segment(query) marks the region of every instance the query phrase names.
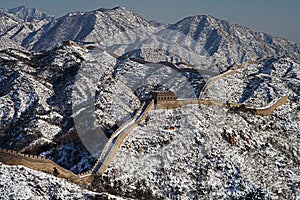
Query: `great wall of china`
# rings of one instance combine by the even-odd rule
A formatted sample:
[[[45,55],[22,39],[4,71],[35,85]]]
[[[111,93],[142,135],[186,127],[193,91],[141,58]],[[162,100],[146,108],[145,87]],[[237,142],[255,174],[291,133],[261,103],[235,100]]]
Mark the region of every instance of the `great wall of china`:
[[[246,62],[210,79],[201,91],[199,99],[174,99],[174,94],[170,93],[169,97],[167,93],[165,99],[153,100],[147,105],[144,103],[131,119],[126,122],[115,131],[114,132],[106,144],[96,163],[91,170],[81,174],[76,174],[58,165],[54,162],[48,159],[38,156],[28,155],[15,151],[4,149],[0,149],[0,162],[9,165],[22,165],[31,169],[47,173],[62,178],[80,185],[85,185],[91,182],[95,174],[103,174],[115,156],[120,146],[129,133],[143,121],[151,110],[156,109],[174,109],[185,105],[194,104],[210,106],[225,106],[231,108],[240,108],[244,111],[248,111],[258,115],[265,116],[269,115],[276,109],[288,101],[288,97],[286,95],[274,103],[263,108],[255,108],[242,104],[223,102],[214,100],[202,99],[201,97],[213,82],[223,77],[231,75],[237,72],[239,69],[244,68],[249,64],[254,64],[260,62],[260,60],[251,62]],[[176,65],[172,66],[168,67],[176,68],[179,72],[183,70],[176,67]],[[188,69],[188,71],[194,71],[194,69]]]
[[[125,130],[123,132],[116,140],[114,148],[110,152],[105,160],[102,164],[98,171],[98,173],[103,174],[107,168],[109,164],[113,159],[116,154],[119,147],[123,142],[123,141],[131,131],[141,123],[146,117],[150,111],[154,109],[154,101],[152,100],[147,106],[144,111],[135,121],[132,125]]]
[[[51,174],[57,177],[66,179],[79,185],[84,185],[91,182],[92,181],[92,177],[90,176],[86,176],[86,173],[82,174],[75,174],[69,170],[66,169],[60,166],[51,160],[47,159],[43,157],[33,155],[23,154],[19,152],[5,149],[0,149],[0,161],[5,164],[10,165],[21,165],[32,169],[50,174]]]
[[[224,78],[224,77],[232,75],[236,73],[239,69],[243,69],[247,67],[248,65],[253,64],[258,64],[262,61],[266,59],[265,57],[262,58],[255,61],[247,61],[243,63],[240,65],[235,66],[231,68],[227,71],[225,71],[225,72],[215,76],[209,79],[207,83],[203,87],[199,97],[201,99],[205,98],[204,97],[204,95],[206,91],[212,84],[213,83],[220,79]]]
[[[167,100],[163,102],[154,103],[154,100],[152,100],[138,118],[134,117],[126,122],[115,131],[112,135],[104,148],[102,153],[98,160],[92,169],[84,173],[80,174],[76,174],[58,165],[54,162],[48,159],[41,157],[32,155],[28,155],[15,151],[4,149],[0,149],[0,161],[5,164],[10,165],[22,165],[29,168],[47,173],[62,178],[66,179],[77,184],[82,185],[90,182],[93,178],[93,174],[103,174],[107,168],[110,162],[112,161],[118,150],[118,149],[123,142],[127,135],[145,119],[149,112],[154,109],[173,109],[182,106],[192,104],[204,105],[211,106],[227,106],[231,108],[242,108],[249,111],[259,115],[264,116],[270,115],[273,111],[288,101],[288,97],[284,96],[273,104],[264,108],[254,108],[246,106],[242,104],[228,103],[223,103],[219,101],[199,99],[189,99]],[[114,140],[114,144],[108,153],[109,146]],[[125,127],[132,122],[132,124],[124,130],[121,130]],[[121,131],[122,131],[120,135],[115,135]],[[100,166],[97,168],[95,167]]]

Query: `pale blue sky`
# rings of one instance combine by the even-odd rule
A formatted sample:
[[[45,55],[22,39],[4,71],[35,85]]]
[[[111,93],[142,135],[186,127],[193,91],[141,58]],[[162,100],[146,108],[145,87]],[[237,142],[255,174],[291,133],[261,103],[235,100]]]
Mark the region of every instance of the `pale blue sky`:
[[[61,16],[71,11],[83,11],[94,10],[102,7],[111,8],[117,6],[124,6],[136,12],[136,13],[149,20],[155,20],[167,23],[173,23],[187,16],[199,14],[206,14],[210,15],[246,26],[256,31],[260,31],[287,38],[300,44],[300,0],[253,0],[249,1],[241,0],[148,0],[95,0],[0,0],[0,8],[10,8],[22,5],[41,9],[50,14],[58,16]]]

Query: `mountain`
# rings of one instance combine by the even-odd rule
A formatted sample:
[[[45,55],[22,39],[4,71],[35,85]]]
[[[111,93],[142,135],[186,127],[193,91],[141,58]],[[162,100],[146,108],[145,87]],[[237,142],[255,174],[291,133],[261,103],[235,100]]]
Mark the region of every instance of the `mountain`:
[[[281,56],[285,55],[290,57],[299,62],[300,46],[297,44],[286,39],[275,37],[265,33],[255,32],[248,28],[209,16],[205,15],[200,15],[189,17],[167,27],[173,30],[179,31],[191,37],[208,52],[209,55],[219,60],[225,64],[237,64],[256,57],[271,56]]]
[[[209,64],[214,65],[218,64],[221,71],[225,71],[225,66],[238,64],[254,58],[260,58],[264,56],[287,56],[299,62],[299,55],[300,49],[299,45],[286,39],[272,36],[268,34],[253,31],[248,28],[209,16],[205,15],[199,15],[185,18],[174,24],[165,24],[155,23],[148,21],[131,11],[122,7],[118,7],[111,9],[100,9],[88,12],[73,12],[54,20],[50,17],[46,17],[45,14],[36,14],[41,12],[22,7],[13,9],[6,12],[19,18],[28,19],[28,13],[33,13],[32,18],[36,19],[34,24],[30,24],[31,28],[27,29],[28,25],[24,25],[13,28],[10,32],[5,34],[17,41],[24,47],[30,50],[38,51],[50,49],[61,44],[62,41],[72,40],[77,42],[86,43],[104,43],[116,37],[120,34],[125,40],[129,40],[131,32],[137,31],[137,35],[145,35],[144,42],[147,42],[148,32],[155,34],[160,30],[163,32],[170,32],[168,40],[175,41],[189,51],[196,53],[201,50],[214,61]],[[44,19],[39,23],[37,24],[38,19]],[[145,29],[143,33],[140,32],[143,27]],[[20,15],[21,11],[27,14]],[[22,29],[21,33],[17,32]]]
[[[84,186],[88,191],[59,178],[18,166],[8,166],[1,163],[0,176],[1,198],[11,194],[10,198],[76,198],[98,199],[106,192],[123,197],[144,199],[298,199],[300,194],[299,125],[300,76],[299,45],[288,40],[263,33],[257,33],[247,28],[208,16],[200,15],[186,18],[174,24],[163,24],[147,21],[128,9],[120,7],[84,12],[73,12],[56,19],[35,9],[20,7],[13,9],[0,11],[0,31],[0,148],[16,150],[26,154],[42,156],[75,173],[89,172],[98,161],[105,144],[120,145],[114,153],[108,146],[108,155],[115,154],[104,173],[96,174],[90,182]],[[181,104],[179,108],[158,109],[156,104],[151,111],[145,108],[155,97],[154,91],[173,91],[181,102],[195,102],[200,97],[206,104]],[[131,130],[122,142],[113,134],[118,133],[123,136],[125,126]],[[138,124],[131,125],[133,119],[141,119]],[[141,113],[149,113],[143,118],[139,118]],[[19,184],[12,184],[16,179]],[[275,107],[271,112],[265,111]]]
[[[13,14],[19,18],[27,22],[30,22],[44,20],[51,21],[54,17],[49,15],[38,9],[34,8],[30,8],[23,6],[19,6],[21,7],[11,8],[13,9],[8,9],[7,12]]]
[[[42,29],[30,35],[24,40],[22,45],[32,50],[38,51],[47,49],[52,47],[63,41],[70,40],[81,42],[97,42],[106,39],[111,35],[118,32],[143,26],[147,27],[152,26],[151,23],[143,19],[131,11],[125,8],[121,7],[117,7],[112,9],[99,9],[94,11],[88,12],[76,12],[70,13],[56,20],[51,23],[46,24]]]
[[[126,137],[119,149],[117,154],[104,175],[98,176],[95,180],[94,187],[101,191],[101,185],[108,189],[112,179],[118,183],[114,187],[119,195],[130,194],[143,194],[145,198],[161,198],[172,199],[176,198],[195,199],[297,199],[299,195],[299,143],[299,126],[297,122],[300,118],[299,109],[300,81],[300,66],[289,58],[284,57],[280,58],[269,58],[249,64],[237,70],[234,74],[222,77],[212,82],[204,94],[203,98],[218,100],[222,102],[241,102],[258,108],[266,106],[285,95],[289,98],[288,102],[268,116],[263,117],[243,110],[227,107],[200,105],[188,105],[173,109],[160,109],[150,111],[146,119]],[[126,66],[125,74],[120,73],[120,77],[134,72],[141,73],[141,66]],[[128,79],[129,83],[138,78],[131,76],[133,80]],[[178,81],[177,77],[171,76],[174,79]]]
[[[15,8],[9,10],[3,9],[0,10],[0,38],[9,38],[19,44],[15,45],[9,47],[15,47],[19,48],[25,38],[33,32],[39,29],[45,24],[55,19],[54,17],[46,14],[40,10],[32,8],[28,8],[23,6]],[[4,49],[6,45],[5,43],[1,43],[0,48]]]

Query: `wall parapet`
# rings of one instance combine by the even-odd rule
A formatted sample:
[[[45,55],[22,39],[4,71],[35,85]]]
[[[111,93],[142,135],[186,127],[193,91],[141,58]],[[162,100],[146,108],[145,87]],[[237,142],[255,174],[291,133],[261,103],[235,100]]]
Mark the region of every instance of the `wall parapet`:
[[[93,172],[95,171],[97,167],[104,158],[109,148],[112,141],[119,132],[130,123],[132,123],[137,116],[142,110],[145,104],[145,102],[143,102],[143,103],[132,118],[124,123],[116,130],[113,133],[109,139],[106,143],[101,153],[94,166],[92,167],[91,172]]]
[[[47,173],[56,176],[56,177],[63,178],[67,180],[75,183],[81,185],[85,184],[91,181],[91,177],[84,178],[80,178],[80,175],[77,175],[70,171],[60,166],[53,161],[40,156],[24,154],[13,150],[9,150],[1,148],[0,151],[0,159],[2,163],[9,165],[21,165],[29,168],[35,170]]]
[[[227,76],[233,75],[233,74],[237,73],[239,69],[243,69],[247,67],[247,65],[254,64],[258,64],[262,61],[266,59],[266,57],[263,57],[263,58],[253,61],[247,61],[239,65],[237,65],[228,70],[221,74],[217,75],[212,78],[206,83],[202,89],[201,93],[199,98],[203,99],[206,91],[210,87],[212,83],[218,80]]]
[[[232,108],[243,108],[244,110],[253,112],[258,115],[265,116],[269,115],[275,110],[279,107],[284,104],[288,101],[288,96],[284,96],[276,101],[276,102],[272,104],[262,108],[257,108],[253,107],[243,104],[227,102],[225,103],[221,101],[216,100],[204,99],[181,99],[166,101],[162,103],[160,102],[156,104],[156,109],[172,109],[182,106],[192,104],[196,104],[210,106],[222,106]]]
[[[98,174],[103,174],[108,167],[110,162],[112,161],[116,154],[120,145],[122,144],[124,140],[131,131],[141,123],[141,121],[143,121],[150,111],[154,109],[154,100],[152,100],[149,104],[144,110],[144,111],[140,117],[129,127],[123,131],[123,133],[118,136],[116,140],[115,145],[111,151],[101,165],[97,171]]]

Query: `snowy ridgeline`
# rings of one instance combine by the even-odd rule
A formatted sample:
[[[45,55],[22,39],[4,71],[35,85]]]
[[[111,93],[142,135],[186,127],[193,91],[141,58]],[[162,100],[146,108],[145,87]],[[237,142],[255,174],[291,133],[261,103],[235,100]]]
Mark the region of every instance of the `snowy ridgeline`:
[[[176,43],[179,47],[184,48],[188,51],[198,54],[199,52],[204,53],[219,66],[222,71],[224,66],[232,65],[256,58],[266,56],[279,56],[286,55],[299,62],[299,46],[293,42],[286,39],[276,37],[263,33],[258,33],[251,30],[249,28],[234,24],[206,15],[199,15],[185,18],[173,24],[160,24],[156,25],[150,22],[128,9],[121,7],[110,9],[102,9],[86,12],[72,12],[56,19],[36,9],[21,7],[8,10],[0,9],[0,40],[5,42],[0,44],[0,49],[4,49],[8,46],[12,48],[24,48],[38,52],[42,50],[49,50],[65,41],[70,40],[83,43],[114,43],[116,38],[120,44],[132,43],[134,47],[137,37],[141,42],[150,46],[154,44],[152,37],[155,35],[160,37],[157,41],[165,40],[172,43]],[[163,46],[157,46],[157,49],[162,49]]]

